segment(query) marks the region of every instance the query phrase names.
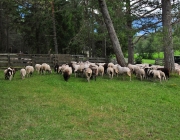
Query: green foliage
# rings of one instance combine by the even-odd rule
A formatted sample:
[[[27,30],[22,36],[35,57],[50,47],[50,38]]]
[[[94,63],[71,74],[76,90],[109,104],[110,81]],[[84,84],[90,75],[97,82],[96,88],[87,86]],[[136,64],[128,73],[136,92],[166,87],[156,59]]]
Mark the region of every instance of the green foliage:
[[[135,49],[136,53],[138,53],[142,58],[147,59],[153,59],[153,54],[157,52],[158,52],[158,53],[162,51],[162,45],[160,40],[161,38],[161,34],[159,33],[155,34],[153,34],[143,37],[145,38],[140,39],[138,43],[135,45]]]
[[[142,57],[140,55],[135,58],[135,63],[138,64],[142,64]]]
[[[72,75],[68,82],[64,81],[61,75],[55,73],[44,75],[39,75],[35,73],[30,78],[20,79],[20,75],[18,71],[12,81],[5,80],[2,69],[0,72],[0,107],[1,105],[0,112],[0,139],[17,139],[21,140],[44,139],[76,139],[80,140],[89,139],[130,139],[134,140],[139,139],[164,139],[168,140],[175,139],[179,139],[180,124],[179,120],[180,112],[180,106],[179,102],[180,98],[180,88],[177,83],[179,82],[179,76],[175,75],[171,75],[170,80],[164,81],[160,85],[159,81],[140,81],[133,76],[131,83],[127,77],[124,81],[121,76],[114,77],[111,81],[106,74],[104,77],[99,76],[96,81],[91,80],[89,84],[85,78],[75,77]]]

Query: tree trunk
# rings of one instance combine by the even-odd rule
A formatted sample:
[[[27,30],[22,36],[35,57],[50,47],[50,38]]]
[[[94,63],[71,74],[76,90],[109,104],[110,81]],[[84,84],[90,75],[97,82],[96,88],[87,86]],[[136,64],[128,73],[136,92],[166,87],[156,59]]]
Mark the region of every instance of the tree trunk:
[[[54,5],[53,0],[52,0],[51,4],[52,8],[52,15],[53,27],[53,31],[54,35],[53,39],[54,39],[55,50],[55,54],[58,54],[58,47],[56,33],[56,29],[55,20],[54,9]]]
[[[163,40],[164,56],[164,60],[165,62],[164,67],[169,69],[172,73],[175,69],[174,62],[174,54],[172,38],[172,31],[171,18],[172,20],[171,13],[171,1],[169,0],[161,0],[162,4],[162,13],[163,29]]]
[[[133,40],[133,36],[132,35],[128,35],[128,63],[133,64],[134,64],[134,49]]]
[[[128,63],[133,64],[134,64],[134,51],[133,40],[133,36],[131,32],[132,32],[132,24],[131,13],[130,0],[126,0],[126,8],[127,12],[126,10],[127,20],[127,32],[128,36],[127,34],[128,40]]]
[[[126,64],[123,53],[122,52],[120,44],[115,31],[114,28],[112,21],[109,14],[105,0],[97,0],[99,1],[99,5],[104,19],[109,35],[113,46],[114,52],[115,53],[118,64],[120,64],[122,66],[126,66]]]

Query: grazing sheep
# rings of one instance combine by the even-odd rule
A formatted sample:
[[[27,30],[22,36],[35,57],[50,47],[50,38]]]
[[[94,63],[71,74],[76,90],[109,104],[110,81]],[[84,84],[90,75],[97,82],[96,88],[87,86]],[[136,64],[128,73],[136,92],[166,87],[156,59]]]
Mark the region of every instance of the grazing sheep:
[[[160,70],[159,69],[160,75],[162,80],[166,80],[166,78],[165,73]]]
[[[108,65],[108,63],[106,63],[103,65],[104,69],[104,73],[108,72],[107,71]]]
[[[32,75],[34,71],[34,67],[32,66],[26,66],[25,68],[27,77],[33,76]]]
[[[129,63],[127,67],[131,70],[131,73],[135,73],[134,72],[136,68],[140,68],[140,66],[131,64]]]
[[[156,69],[159,70],[160,70],[165,73],[166,78],[168,78],[169,80],[170,73],[168,69],[169,68],[164,68],[160,67]]]
[[[141,68],[150,67],[151,64],[137,64],[135,65]]]
[[[158,78],[160,81],[161,83],[161,75],[159,70],[153,70],[149,71],[153,74],[153,78]]]
[[[14,69],[10,67],[9,67],[5,70],[4,71],[5,79],[8,80],[10,80],[11,81],[14,76],[15,72],[15,69]]]
[[[108,74],[110,79],[112,79],[114,74],[114,69],[112,67],[108,67],[107,70],[107,74]]]
[[[118,70],[117,65],[115,65],[113,66],[114,72],[114,73],[118,78]]]
[[[63,73],[63,77],[65,81],[69,81],[67,80],[69,79],[71,74],[72,74],[72,67],[67,66],[64,70]]]
[[[74,63],[71,65],[73,65],[75,76],[76,77],[77,73],[78,75],[82,74],[83,74],[83,70],[86,68],[83,62],[82,62],[79,64]],[[81,76],[82,76],[83,75],[81,75]]]
[[[49,64],[44,63],[41,65],[40,72],[41,70],[41,74],[45,74],[46,70],[48,73],[52,73],[52,72],[51,68]]]
[[[118,64],[117,63],[118,73],[118,74],[122,74],[123,76],[123,80],[124,78],[124,74],[128,75],[130,78],[130,82],[131,80],[131,70],[127,67],[122,67]]]
[[[96,82],[96,78],[98,74],[98,66],[92,65],[91,65],[88,67],[92,70],[92,74],[91,78],[93,79],[94,78]]]
[[[78,71],[79,73],[79,69],[80,65],[76,63],[73,63],[73,67],[75,75],[76,78]]]
[[[148,67],[148,68],[143,69],[145,70],[146,78],[149,78],[147,79],[152,78],[150,79],[155,78],[153,79],[158,78],[160,81],[161,84],[161,78],[160,71],[159,70],[155,70],[151,68]]]
[[[148,79],[153,77],[154,76],[150,73],[150,69],[151,70],[153,69],[150,67],[146,67],[144,68],[145,74],[145,78]]]
[[[92,75],[92,71],[91,68],[85,68],[84,71],[84,73],[86,77],[88,82],[89,82]]]
[[[111,61],[109,64],[108,62],[108,67],[112,67],[112,69],[114,65]]]
[[[135,69],[134,67],[134,72],[137,78],[138,77],[139,77],[141,81],[143,81],[141,80],[145,78],[145,72],[143,68],[136,67]]]
[[[175,74],[176,72],[179,76],[180,74],[180,68],[176,67],[175,68]]]
[[[102,76],[104,75],[104,67],[101,65],[99,65],[98,68],[98,74]]]
[[[36,64],[35,66],[35,70],[39,73],[38,74],[40,73],[41,65],[42,64]]]
[[[58,71],[59,74],[61,71],[62,75],[63,73],[67,66],[68,67],[70,66],[66,64],[61,65],[63,66],[59,66]]]
[[[26,73],[26,71],[23,67],[20,71],[21,78],[24,79],[25,79]]]

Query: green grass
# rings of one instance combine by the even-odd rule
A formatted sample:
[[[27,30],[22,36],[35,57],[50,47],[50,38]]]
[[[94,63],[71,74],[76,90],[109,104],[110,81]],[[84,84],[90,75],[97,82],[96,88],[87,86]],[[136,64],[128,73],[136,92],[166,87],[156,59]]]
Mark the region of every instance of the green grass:
[[[151,64],[155,64],[155,60],[151,59],[142,59],[142,63]]]
[[[121,76],[115,77],[111,80],[106,76],[97,78],[97,81],[90,81],[90,84],[83,78],[75,78],[73,74],[68,83],[63,80],[62,75],[58,75],[54,73],[50,75],[39,75],[35,73],[32,77],[21,80],[20,75],[18,71],[12,81],[4,80],[3,72],[1,69],[0,74],[0,139],[13,140],[67,140],[117,140],[121,139],[126,140],[152,140],[156,139],[163,140],[179,140],[180,134],[180,87],[179,85],[180,77],[176,75],[172,75],[169,81],[163,81],[161,85],[158,81],[140,81],[134,77],[129,82],[128,78],[123,81]]]

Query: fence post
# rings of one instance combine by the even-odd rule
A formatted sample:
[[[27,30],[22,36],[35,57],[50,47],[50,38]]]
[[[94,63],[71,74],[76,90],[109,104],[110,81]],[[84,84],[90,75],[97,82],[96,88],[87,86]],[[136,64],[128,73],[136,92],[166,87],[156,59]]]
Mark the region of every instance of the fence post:
[[[10,54],[7,55],[8,61],[8,67],[10,67]]]

